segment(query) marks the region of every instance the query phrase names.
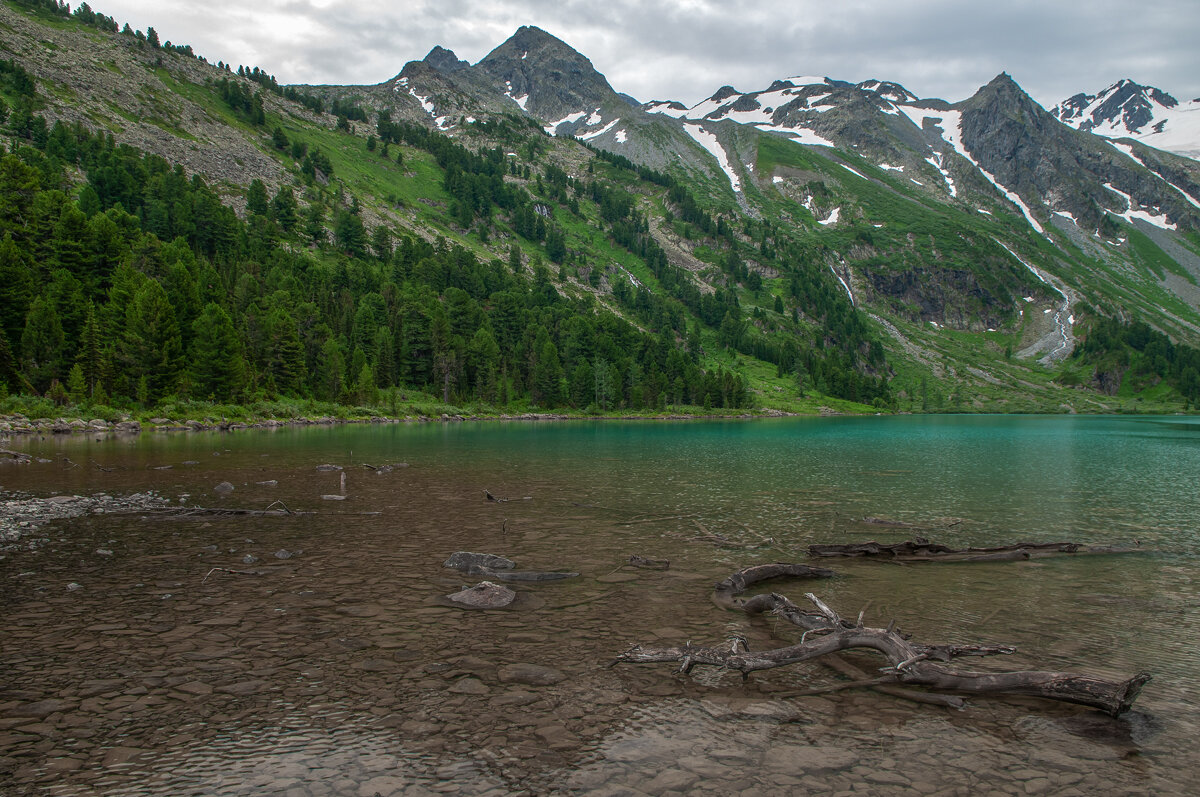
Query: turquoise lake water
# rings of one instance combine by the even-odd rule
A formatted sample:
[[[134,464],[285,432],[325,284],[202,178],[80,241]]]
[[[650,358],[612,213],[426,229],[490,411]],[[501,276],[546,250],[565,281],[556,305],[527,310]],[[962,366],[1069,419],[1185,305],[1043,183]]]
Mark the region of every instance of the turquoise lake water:
[[[688,793],[794,794],[809,791],[872,793],[1187,793],[1199,770],[1193,751],[1199,728],[1200,422],[1180,417],[905,416],[702,422],[513,422],[352,426],[108,437],[13,438],[4,444],[50,461],[0,469],[0,496],[145,492],[197,506],[260,509],[277,500],[304,514],[280,518],[91,515],[36,528],[1,554],[0,792],[20,794],[337,794]],[[781,669],[750,678],[712,671],[680,675],[669,665],[605,666],[630,645],[716,644],[736,633],[758,648],[793,644],[798,633],[718,609],[709,599],[712,584],[732,571],[762,561],[804,561],[810,543],[904,540],[916,536],[955,546],[1057,541],[1135,546],[1137,554],[978,564],[901,566],[861,561],[821,561],[840,572],[832,581],[769,584],[798,602],[811,590],[842,613],[882,626],[893,620],[920,641],[1015,643],[1018,654],[973,668],[1064,669],[1119,679],[1145,669],[1155,676],[1132,713],[1117,721],[1085,709],[1034,700],[971,698],[965,711],[919,705],[862,690],[795,699],[787,694],[837,680],[820,665]],[[440,566],[454,550],[486,551],[514,558],[519,568],[578,571],[569,581],[519,586],[523,609],[468,613],[436,602],[473,579]],[[514,683],[501,673],[515,663],[554,667],[566,678],[550,686]],[[631,554],[672,560],[668,571],[638,570],[624,564]],[[224,480],[235,486],[227,497],[213,491]]]

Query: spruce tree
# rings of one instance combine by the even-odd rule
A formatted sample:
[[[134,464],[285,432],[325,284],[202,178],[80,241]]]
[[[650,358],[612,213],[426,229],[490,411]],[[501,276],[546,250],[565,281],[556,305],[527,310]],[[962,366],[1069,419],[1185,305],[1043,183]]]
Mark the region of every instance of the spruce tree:
[[[30,265],[10,234],[6,233],[0,243],[0,329],[7,337],[10,342],[19,342],[23,332],[32,297],[33,285],[30,275]]]
[[[215,303],[209,303],[193,324],[193,337],[189,355],[189,372],[193,396],[224,402],[237,400],[245,383],[245,364],[241,343],[231,320],[225,310]]]
[[[157,281],[147,279],[134,295],[126,311],[125,326],[120,344],[119,357],[121,366],[127,378],[127,385],[134,385],[140,402],[144,404],[156,401],[174,391],[183,362],[182,340],[175,313],[165,291]]]
[[[100,380],[103,361],[100,330],[94,305],[89,302],[87,308],[84,322],[79,339],[76,358],[76,365],[80,367],[89,397],[95,390],[97,385]]]
[[[266,215],[268,211],[268,196],[264,183],[257,178],[251,181],[247,193],[247,210],[251,213],[259,215]]]
[[[66,341],[61,322],[53,303],[40,295],[32,301],[21,340],[22,360],[24,364],[24,371],[35,389],[43,392],[53,380],[65,375],[64,361]]]

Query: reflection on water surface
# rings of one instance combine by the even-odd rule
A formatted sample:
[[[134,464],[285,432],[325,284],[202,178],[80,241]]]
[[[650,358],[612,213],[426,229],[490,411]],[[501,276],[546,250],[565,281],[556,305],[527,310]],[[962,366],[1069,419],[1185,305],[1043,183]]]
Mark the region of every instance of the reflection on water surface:
[[[1000,418],[836,418],[727,423],[599,423],[391,426],[107,438],[10,440],[51,462],[0,470],[2,490],[40,495],[142,492],[205,507],[263,508],[275,500],[305,514],[280,517],[93,515],[46,525],[0,553],[0,791],[6,794],[107,795],[647,793],[789,794],[819,792],[1186,793],[1195,775],[1198,592],[1195,569],[1200,441],[1176,419]],[[742,679],[712,670],[681,677],[669,665],[607,668],[613,655],[633,644],[715,643],[739,633],[756,649],[795,641],[792,630],[722,612],[707,597],[712,583],[748,563],[798,559],[810,542],[900,540],[917,533],[950,544],[995,544],[1017,540],[1140,541],[1148,555],[923,567],[835,561],[841,577],[825,583],[770,585],[798,600],[811,589],[840,611],[881,625],[892,619],[924,641],[1013,643],[1021,650],[1003,666],[1074,669],[1117,678],[1145,668],[1156,674],[1132,714],[1117,722],[1085,710],[1034,701],[973,699],[964,713],[853,691],[796,700],[785,694],[832,681],[823,667],[787,668]],[[515,586],[531,598],[520,611],[472,612],[438,606],[433,599],[477,580],[440,566],[455,549],[503,553],[524,569],[579,571],[577,580]],[[554,669],[567,677],[553,684],[511,676],[513,663]],[[667,572],[621,566],[631,554],[672,560]],[[863,523],[865,516],[906,523],[916,528]],[[408,464],[383,474],[362,465]],[[213,491],[224,480],[235,486],[227,497]]]

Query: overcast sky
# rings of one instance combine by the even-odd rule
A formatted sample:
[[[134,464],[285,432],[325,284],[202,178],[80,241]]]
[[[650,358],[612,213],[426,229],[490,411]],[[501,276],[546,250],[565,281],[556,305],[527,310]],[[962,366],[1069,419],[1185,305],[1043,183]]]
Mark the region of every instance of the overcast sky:
[[[728,82],[742,91],[763,89],[775,78],[797,75],[823,75],[854,82],[874,78],[898,81],[918,96],[959,101],[1004,70],[1046,107],[1078,91],[1093,93],[1124,77],[1161,88],[1184,100],[1200,97],[1200,3],[1196,0],[915,0],[542,0],[409,0],[370,3],[350,0],[93,0],[92,7],[140,30],[154,25],[162,40],[188,44],[214,64],[219,60],[262,67],[283,83],[377,84],[440,43],[474,64],[524,24],[540,26],[587,56],[615,89],[642,100],[675,99],[692,105]]]

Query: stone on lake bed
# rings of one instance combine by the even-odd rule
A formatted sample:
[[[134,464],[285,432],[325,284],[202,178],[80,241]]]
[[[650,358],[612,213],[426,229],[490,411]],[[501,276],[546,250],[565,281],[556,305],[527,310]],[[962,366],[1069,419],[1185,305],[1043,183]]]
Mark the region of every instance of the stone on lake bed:
[[[214,487],[214,492],[221,494],[228,494],[233,492],[235,488],[233,484],[227,481],[223,481]]]
[[[487,581],[483,581],[476,585],[446,596],[448,600],[465,607],[483,609],[507,607],[517,598],[516,592],[506,587]]]
[[[566,675],[560,671],[553,668],[527,663],[516,663],[500,667],[498,671],[498,677],[501,682],[538,686],[552,685],[566,679]]]
[[[331,464],[323,464],[316,466],[316,470],[320,472],[342,471],[343,467],[339,465]]]
[[[455,694],[480,695],[486,695],[490,693],[489,689],[483,682],[476,678],[470,677],[466,677],[459,680],[455,681],[448,691]]]
[[[347,496],[338,494],[326,494],[321,496],[322,500],[338,501],[342,501],[346,500]]]
[[[822,774],[844,770],[859,762],[857,756],[851,751],[829,746],[778,745],[768,750],[763,759],[763,766],[770,771],[791,774]]]

